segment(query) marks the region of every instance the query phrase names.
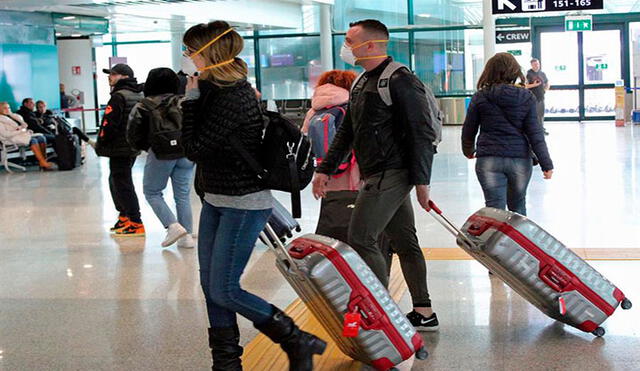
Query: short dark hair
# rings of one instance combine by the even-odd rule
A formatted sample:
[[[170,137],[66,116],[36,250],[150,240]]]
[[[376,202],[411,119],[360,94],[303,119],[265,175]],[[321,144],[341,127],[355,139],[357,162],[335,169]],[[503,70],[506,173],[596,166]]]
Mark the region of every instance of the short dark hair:
[[[530,63],[537,62],[539,62],[539,59],[537,58],[532,58],[530,61]]]
[[[22,101],[22,105],[24,106],[27,102],[31,100],[32,102],[33,100],[33,98],[24,98]]]
[[[389,32],[386,26],[381,22],[377,20],[373,19],[366,19],[364,20],[357,21],[349,24],[349,27],[359,26],[363,28],[364,30],[375,33],[378,33],[385,36],[388,40],[389,36]]]
[[[47,104],[42,100],[38,100],[37,102],[36,100],[36,105],[41,104]]]

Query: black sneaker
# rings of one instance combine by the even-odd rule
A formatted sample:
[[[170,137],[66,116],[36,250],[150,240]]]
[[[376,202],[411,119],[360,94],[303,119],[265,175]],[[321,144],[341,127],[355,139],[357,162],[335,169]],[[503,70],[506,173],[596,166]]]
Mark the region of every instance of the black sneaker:
[[[438,331],[439,327],[439,323],[435,312],[428,318],[419,313],[414,310],[406,315],[411,323],[417,331],[428,331],[426,332],[434,331]]]

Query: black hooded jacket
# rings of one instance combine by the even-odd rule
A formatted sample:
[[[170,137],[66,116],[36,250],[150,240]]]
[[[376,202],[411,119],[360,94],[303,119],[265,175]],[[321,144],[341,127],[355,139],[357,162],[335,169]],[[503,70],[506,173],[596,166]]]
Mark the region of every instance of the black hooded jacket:
[[[536,109],[536,98],[529,90],[512,85],[500,84],[477,92],[473,96],[468,109],[462,132],[462,146],[463,152],[467,157],[475,153],[476,157],[484,157],[488,156],[518,158],[531,158],[530,147],[536,155],[543,171],[552,170],[553,166],[547,147],[542,126],[538,123]]]
[[[138,155],[139,151],[132,148],[129,144],[126,137],[127,126],[129,115],[134,106],[143,98],[142,89],[142,85],[138,84],[136,78],[126,78],[117,82],[113,89],[99,129],[96,150],[97,155],[105,157],[134,157]]]

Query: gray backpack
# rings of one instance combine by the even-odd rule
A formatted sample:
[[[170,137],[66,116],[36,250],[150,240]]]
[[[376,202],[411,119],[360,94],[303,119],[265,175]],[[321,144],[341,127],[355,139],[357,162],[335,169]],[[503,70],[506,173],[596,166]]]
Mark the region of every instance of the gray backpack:
[[[423,84],[425,89],[426,96],[429,108],[429,120],[436,134],[436,138],[433,143],[435,147],[441,142],[442,136],[443,114],[439,107],[436,99],[432,91],[428,86]],[[396,71],[402,68],[410,69],[406,66],[397,62],[391,62],[383,71],[379,78],[377,87],[380,97],[387,106],[392,106],[392,101],[389,84],[390,78]],[[351,90],[355,87],[364,74],[363,71],[355,80],[352,85]]]

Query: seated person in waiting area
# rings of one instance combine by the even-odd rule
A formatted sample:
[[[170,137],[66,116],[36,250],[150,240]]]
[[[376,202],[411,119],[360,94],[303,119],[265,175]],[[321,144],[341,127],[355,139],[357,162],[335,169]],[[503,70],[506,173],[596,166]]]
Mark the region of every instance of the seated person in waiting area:
[[[55,133],[57,125],[52,111],[47,109],[47,102],[40,100],[38,100],[35,105],[36,105],[36,109],[35,116],[42,121],[42,125],[47,129]]]
[[[40,134],[36,134],[29,130],[27,125],[20,115],[12,113],[8,102],[0,102],[0,141],[10,144],[25,146],[29,146],[38,161],[40,167],[44,170],[54,170],[54,165],[46,161],[46,144],[45,137]]]
[[[34,133],[38,133],[44,135],[48,143],[53,143],[55,139],[54,133],[43,125],[42,124],[42,120],[36,116],[35,107],[36,106],[34,100],[31,98],[26,98],[22,101],[22,105],[16,113],[20,115],[26,123],[28,125],[28,129]]]

